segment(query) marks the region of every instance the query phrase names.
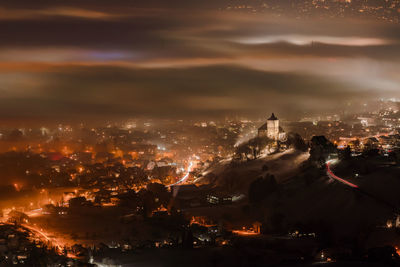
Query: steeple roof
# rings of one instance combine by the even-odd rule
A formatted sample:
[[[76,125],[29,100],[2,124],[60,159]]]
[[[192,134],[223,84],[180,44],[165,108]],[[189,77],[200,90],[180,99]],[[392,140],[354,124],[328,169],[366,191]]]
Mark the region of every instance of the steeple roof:
[[[273,112],[271,116],[268,120],[278,120],[278,119]]]

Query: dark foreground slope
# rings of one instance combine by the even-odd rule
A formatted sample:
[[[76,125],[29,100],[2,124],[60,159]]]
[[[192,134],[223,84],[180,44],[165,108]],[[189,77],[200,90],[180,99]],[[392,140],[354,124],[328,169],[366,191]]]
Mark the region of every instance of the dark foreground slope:
[[[396,213],[393,207],[400,203],[400,180],[400,167],[382,167],[366,173],[362,179],[352,181],[360,184],[359,190],[352,188],[329,178],[326,174],[325,169],[319,169],[307,160],[309,154],[293,151],[289,151],[265,158],[238,164],[227,163],[216,166],[204,177],[209,183],[228,191],[245,193],[248,197],[249,187],[254,180],[272,173],[279,185],[272,193],[265,189],[265,195],[261,202],[243,204],[240,217],[244,217],[249,221],[262,221],[264,233],[283,234],[295,229],[301,228],[310,232],[322,232],[330,242],[337,243],[361,242],[366,243],[370,236],[385,226],[387,221],[394,218]],[[346,173],[346,169],[353,169],[352,165],[342,162],[337,167],[340,174]],[[397,239],[397,234],[394,234],[392,240]]]

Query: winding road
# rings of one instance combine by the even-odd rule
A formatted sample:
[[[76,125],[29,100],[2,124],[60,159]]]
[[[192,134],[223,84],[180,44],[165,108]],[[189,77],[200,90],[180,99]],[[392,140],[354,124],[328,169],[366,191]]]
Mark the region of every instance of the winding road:
[[[183,183],[185,181],[186,181],[190,174],[191,170],[193,166],[193,162],[191,160],[187,169],[187,173],[179,180],[176,182],[172,184],[168,185],[169,187]]]
[[[332,172],[331,167],[330,169],[331,164],[335,162],[335,160],[330,160],[326,162],[326,168],[327,174],[329,177],[342,183],[353,188],[359,188],[358,186],[344,179],[337,176]]]
[[[364,195],[385,206],[393,210],[394,214],[400,214],[400,209],[395,205],[380,197],[365,191],[365,190],[361,189],[358,185],[352,183],[344,179],[339,177],[332,172],[331,168],[331,164],[335,164],[338,160],[330,160],[326,162],[326,172],[328,176],[329,177],[349,187],[350,187],[355,190],[359,193]]]

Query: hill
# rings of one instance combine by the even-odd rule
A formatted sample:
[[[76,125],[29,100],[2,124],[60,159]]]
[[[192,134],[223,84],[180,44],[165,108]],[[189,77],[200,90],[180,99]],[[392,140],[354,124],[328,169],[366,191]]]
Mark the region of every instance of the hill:
[[[287,151],[267,156],[254,160],[242,162],[236,162],[229,160],[222,161],[206,170],[203,177],[200,179],[200,183],[207,184],[211,184],[215,187],[220,187],[230,193],[243,193],[247,194],[249,186],[255,179],[268,173],[274,175],[278,183],[282,183],[297,173],[302,163],[303,163],[308,159],[309,154],[291,149]]]

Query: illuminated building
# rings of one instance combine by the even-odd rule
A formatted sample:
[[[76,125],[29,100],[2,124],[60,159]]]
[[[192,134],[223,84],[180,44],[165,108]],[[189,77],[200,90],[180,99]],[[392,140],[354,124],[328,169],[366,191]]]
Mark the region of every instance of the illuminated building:
[[[271,116],[266,123],[261,126],[258,130],[258,136],[261,137],[266,137],[272,140],[276,141],[285,139],[286,135],[282,128],[279,125],[279,120],[275,115],[273,112]]]

